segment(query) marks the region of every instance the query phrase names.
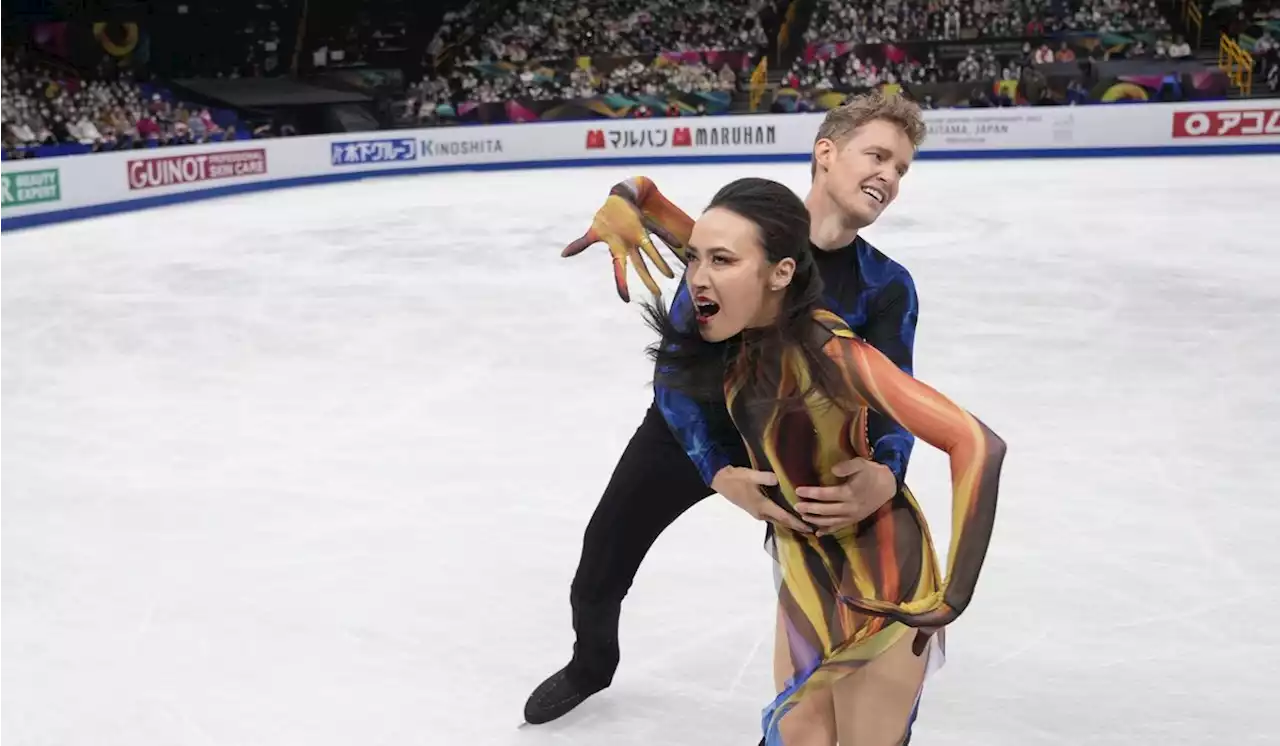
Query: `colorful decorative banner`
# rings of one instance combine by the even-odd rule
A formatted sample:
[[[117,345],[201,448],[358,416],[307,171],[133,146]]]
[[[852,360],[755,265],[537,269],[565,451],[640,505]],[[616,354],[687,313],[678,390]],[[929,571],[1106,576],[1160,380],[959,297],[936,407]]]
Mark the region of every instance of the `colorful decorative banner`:
[[[836,42],[834,43],[812,43],[806,46],[804,54],[804,61],[809,64],[819,61],[842,57],[860,46],[851,42]],[[878,45],[861,45],[865,46],[880,46]]]
[[[704,64],[714,69],[718,69],[727,63],[735,71],[744,71],[748,69],[751,61],[749,53],[740,51],[703,50],[705,51],[664,52],[657,57],[663,62],[679,64]]]
[[[1280,42],[1280,19],[1269,19],[1252,25],[1241,32],[1237,40],[1242,48],[1251,53],[1255,53],[1255,45],[1264,33],[1269,32],[1274,39]]]
[[[703,64],[715,71],[727,64],[734,71],[740,73],[748,71],[752,63],[750,53],[743,51],[729,51],[707,50],[703,51],[667,52],[655,55],[617,57],[603,56],[583,57],[561,60],[543,60],[532,68],[536,81],[548,82],[562,76],[567,77],[573,69],[587,69],[594,67],[601,76],[608,76],[617,68],[631,65],[637,61],[641,62],[645,67],[693,64]],[[522,74],[525,67],[508,62],[478,62],[466,67],[480,76],[493,78]]]
[[[809,63],[840,58],[852,53],[861,58],[870,57],[878,63],[883,61],[902,62],[911,59],[925,60],[931,51],[939,61],[962,60],[970,49],[984,50],[990,47],[1000,58],[1021,54],[1023,44],[1029,43],[1034,48],[1046,43],[1056,52],[1064,41],[1080,59],[1088,57],[1096,51],[1100,55],[1108,51],[1113,57],[1122,55],[1135,43],[1139,41],[1151,48],[1156,40],[1156,35],[1145,32],[1123,34],[1088,32],[1072,32],[1052,36],[1038,37],[1015,37],[1000,39],[985,39],[930,41],[925,40],[874,44],[856,44],[848,41],[811,43],[804,49],[804,61]]]
[[[441,119],[473,124],[488,123],[596,119],[618,119],[631,117],[641,104],[649,108],[648,115],[654,118],[667,117],[669,107],[679,112],[678,116],[698,116],[700,105],[707,116],[728,113],[733,99],[728,92],[716,91],[707,93],[696,92],[655,96],[630,97],[614,94],[582,99],[555,101],[517,99],[499,103],[463,102],[455,108],[446,104],[436,106],[436,114]]]
[[[145,28],[135,21],[101,22],[77,21],[67,22],[42,22],[33,24],[30,29],[32,43],[37,49],[67,61],[79,67],[93,69],[101,60],[105,53],[122,63],[138,66],[148,63],[150,52],[150,39]]]
[[[1219,69],[1163,74],[1137,73],[1123,74],[1124,63],[1111,63],[1109,69],[1120,72],[1093,80],[1081,74],[1072,75],[1054,74],[1021,80],[988,80],[902,85],[901,89],[914,100],[940,108],[969,106],[975,95],[985,93],[991,104],[1020,105],[1043,103],[1059,104],[1120,103],[1142,101],[1220,100],[1226,98],[1228,86],[1225,74]],[[827,110],[839,106],[850,96],[870,90],[865,88],[805,92],[791,88],[777,90],[771,110],[785,112],[808,110]],[[878,88],[887,94],[896,91],[897,85],[883,84]]]
[[[1090,89],[1090,98],[1094,101],[1105,103],[1118,103],[1140,101],[1218,100],[1226,98],[1228,91],[1228,80],[1221,70],[1215,69],[1201,72],[1163,75],[1149,74],[1119,75],[1101,78]]]

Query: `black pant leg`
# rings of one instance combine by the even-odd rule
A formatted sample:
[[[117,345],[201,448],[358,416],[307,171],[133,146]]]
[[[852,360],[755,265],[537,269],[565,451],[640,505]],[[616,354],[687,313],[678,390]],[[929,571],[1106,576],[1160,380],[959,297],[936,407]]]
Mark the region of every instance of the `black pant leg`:
[[[644,557],[663,530],[693,505],[713,493],[670,430],[656,404],[651,407],[621,457],[586,530],[580,562],[572,585],[571,598],[576,641],[569,673],[587,685],[608,686],[619,663],[618,631],[620,608]]]

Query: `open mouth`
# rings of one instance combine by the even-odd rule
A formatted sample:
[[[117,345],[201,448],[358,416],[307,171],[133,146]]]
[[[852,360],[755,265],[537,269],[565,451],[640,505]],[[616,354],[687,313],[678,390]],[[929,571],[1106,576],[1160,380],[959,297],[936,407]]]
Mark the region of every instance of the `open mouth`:
[[[862,192],[870,197],[880,204],[884,204],[886,199],[886,193],[874,186],[862,186]]]
[[[719,305],[712,301],[704,299],[697,299],[695,302],[695,310],[696,320],[701,324],[707,323],[720,309]]]

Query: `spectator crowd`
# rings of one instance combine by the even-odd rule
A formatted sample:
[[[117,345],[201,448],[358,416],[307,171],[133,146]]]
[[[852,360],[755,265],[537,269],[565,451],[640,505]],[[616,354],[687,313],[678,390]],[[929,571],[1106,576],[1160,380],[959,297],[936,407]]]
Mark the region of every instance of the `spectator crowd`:
[[[437,121],[442,110],[452,109],[462,102],[497,103],[512,99],[543,101],[584,99],[602,95],[619,95],[633,98],[641,95],[659,97],[668,94],[722,91],[730,95],[738,88],[739,74],[726,62],[717,68],[701,63],[669,63],[661,60],[646,64],[637,58],[616,66],[606,75],[590,62],[585,66],[569,65],[553,68],[527,64],[517,70],[486,74],[475,63],[458,65],[450,74],[430,77],[408,90],[409,117],[422,124]]]
[[[1254,85],[1273,94],[1280,93],[1280,0],[1216,0],[1213,4],[1208,25],[1218,27],[1252,54],[1254,61]]]
[[[771,0],[599,0],[585,3],[577,0],[520,0],[513,10],[509,10],[480,35],[468,51],[471,59],[519,62],[603,55],[628,57],[657,54],[661,52],[764,48],[768,41],[765,29],[772,9]]]
[[[804,38],[810,42],[848,42],[868,44],[922,40],[934,41],[1043,36],[1068,31],[1098,31],[1104,33],[1130,33],[1138,31],[1168,32],[1171,27],[1154,0],[891,0],[885,3],[874,0],[821,0]]]
[[[1077,61],[1078,54],[1099,60],[1122,59],[1187,59],[1193,56],[1192,48],[1182,36],[1172,33],[1170,23],[1153,0],[898,0],[885,3],[868,0],[827,0],[819,4],[805,37],[810,44],[840,43],[858,45],[928,41],[973,42],[960,58],[940,59],[936,51],[928,51],[923,59],[908,55],[906,59],[886,59],[878,64],[872,58],[851,53],[834,59],[795,60],[783,78],[784,85],[809,94],[866,88],[884,84],[919,84],[992,80],[1017,80],[1036,65]],[[983,39],[1042,37],[1066,32],[1094,32],[1105,34],[1155,36],[1150,44],[1135,36],[1127,44],[1097,43],[1090,49],[1076,49],[1066,41],[1024,42],[1018,52],[999,52]]]
[[[1156,0],[818,0],[788,49],[777,49],[783,22],[795,0],[476,0],[448,14],[425,46],[421,78],[408,86],[396,116],[401,124],[433,124],[456,119],[458,111],[506,101],[551,102],[614,96],[635,100],[704,94],[718,101],[744,100],[750,73],[762,56],[797,60],[782,71],[781,85],[811,95],[879,86],[1019,79],[1036,65],[1074,61],[1082,54],[1097,59],[1184,59],[1193,56],[1191,45],[1174,31]],[[45,145],[72,145],[98,150],[197,143],[236,137],[235,122],[205,108],[174,101],[166,91],[137,83],[127,72],[103,71],[96,80],[29,60],[9,49],[4,56],[3,135],[6,152]],[[202,75],[265,76],[287,73],[289,55],[300,54],[306,70],[356,64],[385,52],[406,51],[414,34],[405,2],[385,0],[353,8],[317,7],[328,23],[305,39],[290,23],[289,0],[243,0],[239,5],[256,9],[242,17],[223,13],[219,26],[238,23],[225,55],[207,59],[218,70],[201,70]],[[1266,30],[1250,42],[1260,83],[1274,91],[1280,88],[1280,45]],[[1253,14],[1247,19],[1237,0],[1224,0],[1233,21],[1230,35],[1280,18],[1280,2],[1243,0]],[[1126,36],[1126,42],[1084,47],[1045,38],[1066,32],[1093,32]],[[867,54],[858,46],[942,41],[970,45],[963,52],[901,47],[892,54]],[[815,44],[853,45],[850,54],[805,56],[803,47]],[[991,39],[1032,38],[1020,48],[991,44]],[[241,136],[269,135],[266,126]]]
[[[832,60],[819,59],[808,64],[797,58],[783,78],[784,84],[794,89],[817,92],[866,88],[886,83],[915,84],[947,82],[973,82],[981,80],[1015,80],[1021,77],[1023,70],[1034,65],[1077,61],[1077,52],[1065,41],[1052,45],[1046,41],[1033,47],[1032,42],[1024,42],[1019,53],[999,55],[991,45],[968,48],[963,58],[948,63],[940,62],[935,51],[929,51],[924,60],[912,58],[900,62],[888,61],[879,66],[869,57],[860,58],[854,53]],[[1162,37],[1149,47],[1139,39],[1126,47],[1123,53],[1124,59],[1190,59],[1193,55],[1192,49],[1181,35]],[[1112,53],[1100,45],[1093,50],[1098,59],[1113,59]]]
[[[606,0],[586,4],[573,0],[521,1],[483,29],[479,4],[448,14],[427,49],[432,73],[409,91],[409,110],[420,123],[434,120],[440,110],[466,102],[492,103],[515,99],[537,101],[583,99],[604,94],[657,96],[670,92],[735,91],[742,70],[728,65],[672,64],[664,60],[646,64],[634,59],[603,74],[593,64],[577,65],[578,58],[649,58],[665,52],[747,51],[749,60],[760,59],[786,5],[776,0],[697,0],[693,2]],[[439,71],[433,61],[447,56],[451,70]],[[506,68],[495,72],[491,65],[500,63]]]
[[[124,72],[112,80],[84,81],[75,76],[45,65],[27,63],[19,55],[6,54],[3,59],[3,91],[0,96],[3,119],[3,138],[6,151],[44,145],[82,145],[94,150],[113,150],[148,145],[165,146],[206,142],[234,137],[215,122],[209,109],[175,104],[156,91],[149,96]]]

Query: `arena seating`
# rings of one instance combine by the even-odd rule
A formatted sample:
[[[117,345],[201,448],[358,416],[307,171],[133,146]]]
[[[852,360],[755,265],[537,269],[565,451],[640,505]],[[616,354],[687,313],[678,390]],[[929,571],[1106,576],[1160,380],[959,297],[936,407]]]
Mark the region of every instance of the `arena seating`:
[[[71,69],[30,62],[17,53],[6,52],[3,62],[3,137],[7,155],[50,156],[145,147],[155,147],[221,141],[251,135],[237,130],[237,119],[234,112],[186,105],[162,87],[135,82],[127,71],[103,71],[92,80],[83,79]]]
[[[120,39],[103,24],[90,24],[101,47],[87,55],[67,52],[66,32],[35,24],[28,45],[6,45],[3,134],[6,157],[173,145],[290,133],[293,127],[197,99],[183,78],[288,78],[368,94],[379,110],[374,125],[386,128],[563,119],[707,115],[822,110],[875,86],[913,97],[927,107],[1085,104],[1275,94],[1280,86],[1280,5],[1270,0],[778,0],[588,0],[475,0],[444,13],[396,0],[370,0],[356,5],[321,5],[300,15],[284,0],[237,0],[164,18],[146,27],[126,22]],[[324,131],[319,121],[298,121],[298,128]]]
[[[1191,82],[1180,80],[1195,67],[1192,50],[1154,0],[1060,0],[1056,2],[996,0],[926,2],[907,0],[893,5],[854,0],[827,0],[819,3],[805,37],[805,49],[786,72],[772,106],[775,111],[807,110],[832,106],[846,94],[881,85],[897,86],[928,106],[966,106],[1083,104],[1120,98],[1223,97],[1227,94],[1225,76]],[[1131,82],[1113,62],[1125,61],[1133,71],[1143,62],[1153,64],[1142,70],[1143,85],[1120,85]],[[1177,85],[1167,85],[1169,76],[1178,79]]]
[[[1234,1],[1216,0],[1203,9],[1196,3],[1186,3],[1182,11],[1190,33],[1197,41],[1219,39],[1219,43],[1211,45],[1218,50],[1219,63],[1227,66],[1233,74],[1233,81],[1242,88],[1263,95],[1275,95],[1280,93],[1280,3],[1273,0],[1244,0]]]
[[[568,0],[519,3],[483,28],[472,27],[470,35],[458,36],[455,19],[432,41],[432,73],[411,90],[405,124],[439,123],[457,119],[461,110],[474,113],[481,105],[512,103],[498,114],[516,121],[546,117],[550,102],[584,102],[552,113],[552,118],[565,118],[585,109],[615,113],[625,110],[639,116],[670,113],[724,113],[754,63],[763,55],[780,20],[779,3],[772,0],[728,0],[723,2],[681,3],[665,0],[638,3],[613,0],[585,4]],[[440,63],[442,56],[452,63],[446,71]],[[493,117],[476,116],[475,120],[486,121]]]

